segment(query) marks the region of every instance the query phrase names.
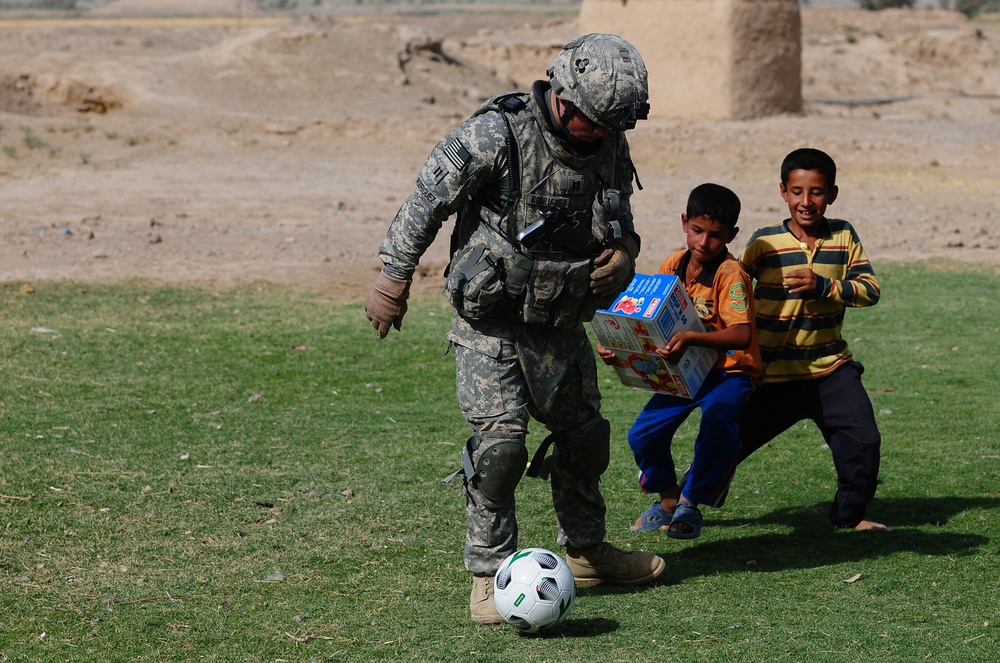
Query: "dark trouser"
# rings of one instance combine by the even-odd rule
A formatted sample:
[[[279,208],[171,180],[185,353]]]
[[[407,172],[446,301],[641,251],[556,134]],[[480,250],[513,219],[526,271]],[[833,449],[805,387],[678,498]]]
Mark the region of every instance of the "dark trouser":
[[[857,362],[847,362],[825,378],[761,384],[755,389],[748,400],[740,420],[741,436],[740,461],[798,422],[809,418],[816,423],[832,453],[838,479],[838,488],[828,517],[835,526],[852,528],[865,518],[867,505],[875,496],[880,460],[881,438],[870,399],[861,381],[863,366]]]

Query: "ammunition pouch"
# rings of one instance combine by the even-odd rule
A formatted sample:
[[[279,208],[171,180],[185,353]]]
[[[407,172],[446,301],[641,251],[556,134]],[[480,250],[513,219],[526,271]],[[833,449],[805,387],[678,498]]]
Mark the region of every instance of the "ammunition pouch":
[[[466,318],[478,319],[488,316],[505,297],[506,270],[501,260],[490,252],[485,245],[467,247],[454,256],[444,286],[445,294],[454,309]]]
[[[524,302],[522,318],[525,323],[550,325],[567,328],[572,327],[579,323],[591,320],[599,306],[591,295],[589,286],[591,267],[590,259],[573,261],[539,259],[535,261]]]
[[[531,259],[488,235],[484,235],[488,241],[459,249],[452,260],[444,286],[446,297],[458,313],[468,319],[480,319],[489,317],[516,318],[526,323],[569,328],[592,319],[597,309],[607,303],[596,301],[590,290],[591,258],[565,261],[560,254],[546,254],[546,258]]]

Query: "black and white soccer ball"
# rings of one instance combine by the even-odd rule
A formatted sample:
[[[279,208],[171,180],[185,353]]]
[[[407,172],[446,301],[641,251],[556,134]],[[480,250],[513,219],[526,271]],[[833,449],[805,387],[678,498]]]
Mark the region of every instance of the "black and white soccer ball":
[[[517,551],[504,560],[494,577],[494,599],[497,610],[507,623],[525,633],[535,633],[554,626],[564,621],[572,608],[576,594],[573,574],[563,559],[551,551],[540,548],[527,548]]]

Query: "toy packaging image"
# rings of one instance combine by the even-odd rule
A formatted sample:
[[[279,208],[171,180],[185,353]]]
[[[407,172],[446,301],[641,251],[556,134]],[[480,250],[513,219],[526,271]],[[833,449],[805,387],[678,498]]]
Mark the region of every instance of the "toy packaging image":
[[[664,274],[648,275],[636,274],[628,287],[608,309],[599,309],[590,323],[600,343],[615,352],[616,358],[614,367],[623,385],[643,390],[666,393],[692,399],[715,362],[718,354],[713,350],[699,347],[689,347],[675,366],[655,353],[655,347],[661,347],[675,334],[681,331],[706,331],[680,281],[676,276]]]

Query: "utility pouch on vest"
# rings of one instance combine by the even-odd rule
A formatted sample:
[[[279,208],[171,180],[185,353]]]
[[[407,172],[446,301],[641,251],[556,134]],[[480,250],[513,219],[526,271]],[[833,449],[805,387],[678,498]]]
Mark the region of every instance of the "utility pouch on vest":
[[[483,245],[467,247],[454,257],[444,287],[446,296],[454,308],[466,318],[475,319],[486,317],[505,296],[505,271],[501,261]]]
[[[519,300],[524,292],[534,267],[534,261],[522,255],[515,253],[511,253],[505,258],[506,276],[506,287],[508,292],[515,300]]]
[[[529,282],[523,310],[523,321],[532,324],[550,324],[550,320],[554,302],[563,290],[569,266],[567,262],[546,260],[536,260],[532,274]]]
[[[525,323],[551,325],[568,328],[592,318],[597,308],[589,296],[589,276],[591,268],[589,260],[577,261],[536,260],[528,286],[523,309],[523,319]]]
[[[592,320],[599,306],[595,301],[590,290],[590,276],[592,269],[592,261],[588,259],[571,262],[567,275],[567,283],[555,312],[554,324],[559,327],[571,327],[582,322],[586,322]]]

